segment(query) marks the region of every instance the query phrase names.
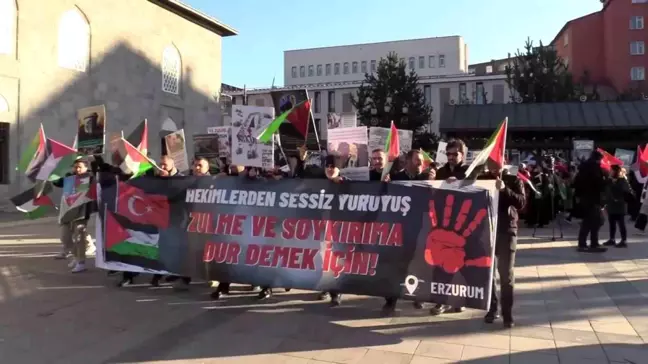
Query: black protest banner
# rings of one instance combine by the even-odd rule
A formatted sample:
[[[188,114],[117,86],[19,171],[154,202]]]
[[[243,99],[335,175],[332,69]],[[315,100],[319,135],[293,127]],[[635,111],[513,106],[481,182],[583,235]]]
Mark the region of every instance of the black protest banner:
[[[300,180],[260,181],[237,177],[208,177],[141,178],[126,182],[102,181],[101,202],[106,208],[99,220],[113,225],[104,228],[101,244],[107,262],[123,263],[205,279],[264,286],[347,292],[356,294],[399,297],[484,309],[488,307],[491,290],[495,211],[492,181],[483,181],[485,188],[475,187],[457,189],[435,188],[371,182],[348,182],[337,184],[324,180]]]

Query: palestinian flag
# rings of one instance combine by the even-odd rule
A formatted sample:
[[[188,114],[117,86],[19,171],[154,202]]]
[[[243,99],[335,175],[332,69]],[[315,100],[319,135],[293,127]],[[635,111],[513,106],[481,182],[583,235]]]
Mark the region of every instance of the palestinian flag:
[[[21,159],[18,166],[18,170],[26,175],[31,181],[35,181],[35,176],[37,175],[47,156],[47,141],[42,124],[41,124],[38,132],[22,155]]]
[[[30,219],[36,219],[44,216],[49,212],[55,210],[55,206],[51,198],[46,195],[52,191],[52,185],[48,181],[39,197],[36,196],[40,193],[33,188],[32,188],[23,192],[20,194],[11,198],[11,202],[16,206],[17,210],[23,212]]]
[[[139,150],[145,155],[147,155],[148,149],[148,128],[147,119],[144,119],[126,139],[130,144],[134,146]]]
[[[383,180],[390,172],[392,167],[395,160],[399,158],[400,154],[400,146],[398,130],[392,120],[390,130],[387,137],[384,148],[388,159],[387,164],[382,173],[381,180]]]
[[[261,131],[256,137],[257,140],[262,143],[267,143],[272,141],[272,135],[277,132],[281,125],[285,123],[290,123],[305,139],[308,131],[308,125],[310,118],[311,105],[310,100],[305,100],[280,115],[276,118]]]
[[[525,175],[521,172],[518,171],[517,176],[524,184],[530,187],[530,188],[536,195],[540,193],[536,188],[531,180]]]
[[[65,177],[63,185],[63,191],[60,204],[59,223],[66,223],[85,218],[90,213],[96,212],[97,208],[96,201],[96,184],[92,179],[88,173],[83,175],[74,175]]]
[[[43,163],[34,177],[35,180],[44,181],[53,181],[64,177],[66,173],[70,172],[73,163],[76,159],[78,151],[50,138],[46,139],[46,140],[46,157]]]
[[[434,165],[435,163],[434,159],[426,152],[424,150],[420,149],[420,153],[422,154],[423,158],[423,163],[424,169],[427,169]]]
[[[157,167],[155,163],[151,160],[142,152],[125,139],[121,138],[118,149],[119,155],[119,160],[118,160],[120,169],[126,174],[132,174],[132,179],[145,174],[148,171]]]
[[[159,261],[159,250],[158,243],[160,235],[156,228],[149,226],[136,224],[126,219],[107,210],[104,210],[104,247],[106,255],[106,261],[114,261],[141,267],[146,269],[161,270],[162,267]]]
[[[491,136],[482,150],[478,155],[474,157],[473,161],[465,173],[466,176],[475,176],[483,170],[489,163],[493,165],[491,168],[496,167],[499,169],[503,168],[504,164],[504,157],[507,132],[508,118],[506,118],[500,125],[493,135]]]

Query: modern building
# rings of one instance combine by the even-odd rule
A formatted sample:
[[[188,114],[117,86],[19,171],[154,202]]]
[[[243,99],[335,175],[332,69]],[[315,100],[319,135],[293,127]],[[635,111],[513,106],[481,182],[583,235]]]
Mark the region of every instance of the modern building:
[[[56,140],[72,145],[77,130],[76,109],[103,104],[107,111],[106,132],[111,133],[123,130],[128,133],[145,117],[149,122],[149,149],[155,159],[160,155],[161,143],[156,141],[168,131],[184,128],[187,135],[206,132],[206,128],[220,120],[221,58],[221,37],[236,35],[236,30],[175,0],[119,0],[107,1],[85,0],[0,0],[0,201],[16,193],[25,181],[15,170],[19,157],[42,123],[47,135]]]
[[[319,134],[321,139],[327,139],[326,120],[329,113],[342,113],[355,112],[350,100],[365,78],[365,74],[376,71],[379,61],[391,52],[396,52],[406,64],[408,68],[416,72],[426,99],[433,111],[428,130],[438,133],[438,121],[445,105],[469,103],[479,104],[490,103],[505,103],[510,101],[510,94],[504,74],[492,74],[479,76],[468,73],[468,48],[461,36],[449,36],[432,38],[296,50],[284,51],[284,87],[255,89],[246,90],[247,101],[249,105],[272,106],[271,90],[284,89],[307,89],[313,101],[312,108],[316,124],[319,120]],[[233,104],[242,103],[243,92],[232,92]]]
[[[559,56],[564,59],[577,82],[587,72],[591,83],[611,88],[615,93],[623,93],[632,89],[639,90],[648,96],[648,85],[646,81],[646,68],[648,68],[648,55],[645,50],[648,42],[648,30],[645,23],[648,18],[648,0],[605,0],[600,11],[569,21],[564,26],[558,33],[551,43],[555,48]],[[608,94],[603,98],[611,98]]]

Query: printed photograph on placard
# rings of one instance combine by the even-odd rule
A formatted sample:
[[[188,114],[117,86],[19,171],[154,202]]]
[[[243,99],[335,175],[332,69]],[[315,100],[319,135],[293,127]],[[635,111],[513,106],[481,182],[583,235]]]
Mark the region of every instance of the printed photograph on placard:
[[[106,113],[104,105],[100,105],[79,109],[77,113],[78,128],[77,133],[77,149],[79,154],[90,155],[103,154],[104,143],[105,139],[105,133]]]
[[[232,164],[249,167],[258,167],[268,169],[274,168],[274,143],[262,143],[258,142],[257,137],[274,119],[274,109],[270,107],[263,107],[240,105],[233,105],[233,112],[232,141]]]
[[[165,142],[167,154],[173,159],[176,167],[179,171],[183,172],[189,170],[189,163],[187,154],[186,149],[186,141],[183,128],[165,136]]]
[[[209,161],[210,167],[210,172],[216,172],[218,169],[223,167],[219,157],[218,135],[214,134],[198,134],[193,136],[194,150],[194,157],[201,157],[205,158]]]

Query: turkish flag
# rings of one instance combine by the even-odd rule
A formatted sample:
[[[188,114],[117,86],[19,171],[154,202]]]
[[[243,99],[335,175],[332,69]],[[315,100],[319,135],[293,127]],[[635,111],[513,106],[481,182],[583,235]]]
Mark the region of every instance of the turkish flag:
[[[142,190],[126,183],[119,182],[116,213],[126,218],[135,223],[146,225],[152,225],[161,228],[166,228],[169,224],[169,211],[170,209],[168,200],[166,196],[152,194],[148,194]]]

